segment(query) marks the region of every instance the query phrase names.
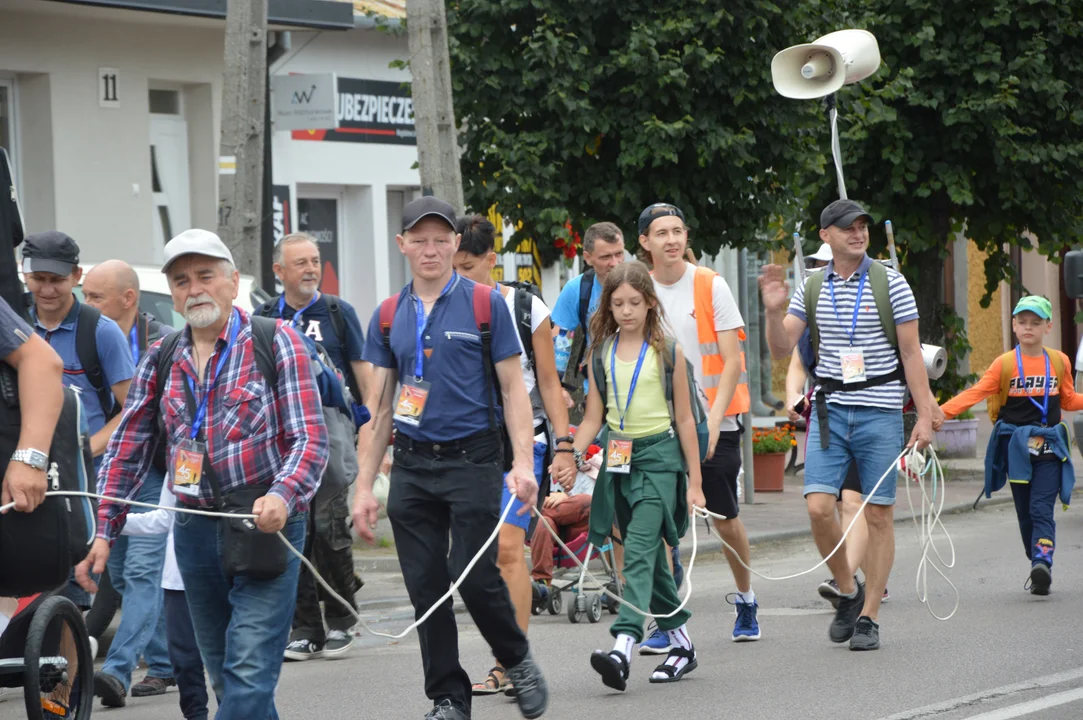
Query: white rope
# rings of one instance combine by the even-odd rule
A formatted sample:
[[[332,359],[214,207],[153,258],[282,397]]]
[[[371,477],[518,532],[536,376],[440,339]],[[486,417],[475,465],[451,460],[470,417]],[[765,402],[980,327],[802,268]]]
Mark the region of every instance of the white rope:
[[[369,626],[361,615],[343,598],[332,589],[312,564],[280,531],[276,533],[292,554],[297,556],[331,597],[336,600],[370,633],[377,636],[395,640],[403,638],[422,624],[445,602],[452,596],[497,537],[502,526],[514,503],[514,497],[504,509],[500,518],[489,538],[444,595],[421,617],[399,634],[391,634],[380,632]],[[258,519],[255,514],[226,513],[177,507],[167,507],[80,491],[48,491],[45,496],[79,496],[142,507],[194,514],[209,517],[224,517],[236,519]],[[13,502],[0,507],[0,513],[6,512],[15,506]]]
[[[922,492],[921,520],[914,518],[922,553],[919,564],[916,588],[919,601],[927,605],[931,614],[938,620],[949,620],[959,608],[959,592],[932,558],[929,551],[946,568],[954,568],[955,556],[954,545],[940,518],[944,503],[943,472],[934,450],[923,470],[915,475]],[[337,601],[372,635],[398,641],[415,630],[451,597],[496,539],[515,502],[514,496],[507,504],[491,534],[454,583],[422,616],[400,633],[392,634],[374,630],[347,600],[334,591],[312,564],[280,531],[276,533],[292,554],[298,557],[329,596]],[[645,618],[662,619],[673,617],[686,607],[693,591],[692,576],[698,551],[696,523],[692,523],[692,552],[685,576],[686,592],[679,606],[667,614],[654,614],[639,608],[607,589],[608,582],[597,578],[560,537],[536,506],[531,509],[562,550],[573,560],[580,570],[580,587],[588,576],[605,595]],[[730,550],[742,566],[762,579],[775,581],[792,579],[812,573],[825,564],[841,549],[852,528],[879,487],[891,473],[899,471],[899,463],[909,451],[904,450],[877,482],[830,554],[810,569],[785,576],[770,576],[762,574],[745,564],[734,549],[722,539],[722,545]],[[254,514],[236,514],[179,507],[170,507],[79,491],[48,491],[45,496],[78,496],[142,507],[212,517],[259,520]],[[956,596],[955,607],[946,617],[937,616],[928,602],[928,567],[939,573],[952,588]],[[945,561],[935,544],[933,533],[939,525],[951,547],[951,561]],[[693,505],[692,515],[703,518],[729,519]],[[923,477],[932,472],[933,498],[926,492]],[[1,514],[14,507],[14,502],[0,507]],[[594,545],[589,543],[586,555],[588,564]],[[922,456],[915,451],[911,456],[911,461]],[[935,506],[939,484],[940,506]],[[910,488],[907,482],[907,497],[910,502]]]

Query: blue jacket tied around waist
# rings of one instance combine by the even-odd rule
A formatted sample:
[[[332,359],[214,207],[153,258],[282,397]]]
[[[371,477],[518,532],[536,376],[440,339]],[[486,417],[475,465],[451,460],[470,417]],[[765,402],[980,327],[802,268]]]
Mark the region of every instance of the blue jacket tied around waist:
[[[1008,480],[1030,482],[1032,473],[1032,457],[1027,443],[1034,437],[1041,437],[1048,445],[1052,452],[1061,463],[1061,480],[1060,499],[1065,506],[1069,505],[1075,481],[1074,470],[1071,458],[1070,443],[1066,425],[1062,422],[1053,427],[1043,427],[1035,425],[1014,425],[998,420],[993,429],[985,455],[985,496],[990,497],[992,493],[1003,488]],[[999,454],[1001,439],[1009,437],[1007,456]]]

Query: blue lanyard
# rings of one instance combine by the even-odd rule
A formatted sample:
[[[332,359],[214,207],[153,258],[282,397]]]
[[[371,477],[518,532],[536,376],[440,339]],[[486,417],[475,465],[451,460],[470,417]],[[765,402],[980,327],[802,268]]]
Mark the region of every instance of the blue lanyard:
[[[297,319],[302,316],[303,313],[313,306],[315,302],[319,299],[320,293],[317,292],[305,307],[295,312],[292,319],[286,322],[292,327],[297,327]],[[279,317],[282,318],[285,306],[285,297],[284,295],[279,298],[278,307]]]
[[[197,437],[206,415],[208,402],[211,392],[215,387],[238,336],[240,323],[238,319],[236,309],[230,315],[230,333],[227,346],[220,352],[214,375],[206,392],[199,403],[193,421],[190,436],[193,440]],[[193,397],[195,394],[195,384],[190,375],[185,375]]]
[[[618,411],[620,426],[620,430],[624,431],[625,416],[631,401],[644,360],[648,345],[648,341],[644,340],[635,366],[623,412],[620,406],[615,365],[616,353],[619,342],[619,330],[613,342],[611,357],[611,372],[615,403]]]
[[[423,376],[423,363],[424,355],[423,336],[427,321],[424,310],[424,305],[421,299],[415,295],[416,336],[415,351],[415,379],[421,380]],[[456,279],[457,275],[453,272],[451,277],[441,292],[440,296],[437,298],[437,302],[449,292]]]
[[[1040,405],[1031,395],[1027,394],[1028,400],[1041,411],[1042,423],[1043,427],[1047,426],[1049,397],[1051,379],[1050,368],[1050,362],[1048,354],[1043,348],[1043,353],[1045,360],[1045,380],[1043,401]],[[1019,377],[1025,391],[1026,377],[1023,369],[1021,349],[1018,344],[1015,349]]]
[[[137,328],[138,324],[138,317],[137,317],[130,332],[130,341],[133,360],[136,364],[138,364],[140,353]]]
[[[866,272],[861,276],[854,304],[851,326],[848,333],[851,347],[854,345],[854,338],[860,305],[861,300],[868,273]],[[840,325],[844,325],[838,314],[833,278],[829,278],[829,285],[834,313]]]

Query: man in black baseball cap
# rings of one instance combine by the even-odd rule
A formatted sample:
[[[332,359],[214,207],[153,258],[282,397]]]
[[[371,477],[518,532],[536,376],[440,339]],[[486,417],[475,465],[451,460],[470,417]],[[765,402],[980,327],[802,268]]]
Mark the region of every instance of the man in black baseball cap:
[[[821,212],[820,221],[820,226],[822,230],[832,226],[848,230],[857,218],[865,218],[866,225],[875,224],[874,218],[857,202],[847,199],[840,199],[831,203]]]
[[[647,231],[654,220],[660,217],[674,216],[679,218],[684,223],[686,218],[680,208],[668,203],[654,203],[643,210],[638,220],[638,231],[641,236],[647,235]]]
[[[403,210],[403,232],[413,229],[418,222],[427,217],[434,217],[444,220],[453,229],[455,228],[456,218],[453,206],[449,203],[434,196],[424,196],[414,200],[406,205]]]
[[[49,273],[60,276],[69,276],[78,267],[80,260],[80,249],[76,242],[65,233],[56,230],[31,234],[26,237],[22,251],[22,269],[24,273]]]

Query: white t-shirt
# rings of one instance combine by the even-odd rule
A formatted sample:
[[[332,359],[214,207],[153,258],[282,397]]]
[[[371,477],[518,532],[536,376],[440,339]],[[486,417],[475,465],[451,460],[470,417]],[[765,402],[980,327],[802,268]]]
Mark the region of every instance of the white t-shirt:
[[[520,338],[519,344],[521,349],[520,360],[525,385],[532,404],[535,425],[546,419],[540,393],[536,385],[536,379],[533,367],[528,362],[528,356]],[[536,296],[531,293],[531,335],[535,332],[550,315],[550,309]],[[518,338],[518,319],[515,315],[515,289],[504,286],[501,290],[506,304],[515,324],[516,332]],[[505,288],[510,291],[504,293]]]
[[[655,279],[654,286],[665,314],[666,328],[681,346],[686,357],[693,365],[697,382],[704,388],[702,364],[695,311],[694,280],[696,266],[686,262],[685,274],[673,285],[663,285]],[[729,287],[721,276],[715,275],[712,286],[715,332],[734,330],[744,327],[744,323]],[[721,426],[721,431],[737,431],[738,425],[734,416],[726,416]]]

